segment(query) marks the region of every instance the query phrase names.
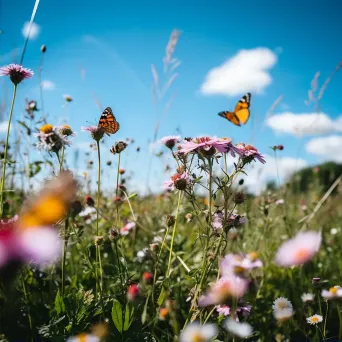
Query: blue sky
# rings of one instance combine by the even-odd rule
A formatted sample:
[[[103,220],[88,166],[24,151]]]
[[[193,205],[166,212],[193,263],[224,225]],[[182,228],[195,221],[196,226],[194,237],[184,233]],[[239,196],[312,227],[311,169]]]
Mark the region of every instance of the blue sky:
[[[285,2],[261,1],[175,1],[171,2],[149,1],[84,1],[54,2],[42,0],[35,19],[40,28],[39,36],[29,42],[24,64],[38,73],[40,57],[40,46],[46,43],[48,51],[45,55],[43,79],[54,83],[54,89],[44,91],[45,109],[49,113],[51,123],[59,123],[65,118],[78,134],[74,141],[81,145],[90,139],[79,129],[89,121],[95,123],[100,115],[100,111],[94,99],[94,93],[104,108],[111,105],[122,127],[116,137],[106,138],[105,146],[109,147],[119,138],[132,137],[143,150],[138,155],[133,146],[126,157],[126,163],[135,173],[135,179],[142,182],[146,179],[148,139],[152,139],[156,116],[151,95],[151,64],[155,65],[161,77],[163,73],[162,60],[171,31],[176,28],[182,32],[174,54],[182,63],[177,70],[178,76],[167,95],[177,94],[169,112],[161,125],[159,136],[175,134],[178,128],[183,136],[194,136],[202,134],[232,137],[235,142],[251,142],[265,154],[270,154],[269,146],[283,144],[285,148],[282,154],[286,158],[280,166],[287,174],[297,167],[329,160],[342,161],[334,152],[342,142],[341,130],[342,98],[339,91],[342,86],[342,76],[338,72],[328,86],[321,102],[321,117],[315,112],[314,107],[304,104],[314,74],[320,70],[319,88],[342,58],[342,47],[339,43],[342,23],[339,17],[342,4],[336,1],[289,1]],[[0,37],[1,65],[13,61],[13,54],[17,53],[17,62],[24,42],[22,27],[30,18],[34,1],[0,0],[0,29],[5,32]],[[251,119],[244,127],[235,127],[216,115],[218,111],[232,109],[245,90],[252,92]],[[20,87],[15,116],[20,117],[23,110],[25,97],[39,99],[39,80],[36,76]],[[265,122],[267,110],[281,94],[283,99],[275,110],[270,122]],[[154,160],[153,174],[161,181],[163,164]],[[264,180],[275,175],[274,164],[271,159],[266,167]],[[75,100],[63,109],[63,94],[70,94]],[[217,75],[223,75],[221,80],[207,78],[213,68],[219,68]],[[81,70],[85,71],[85,79],[81,78]],[[111,158],[106,150],[105,159]],[[297,137],[298,130],[302,133],[302,137]],[[74,154],[70,150],[69,159]],[[310,116],[302,117],[303,112]],[[250,186],[257,184],[255,179]]]

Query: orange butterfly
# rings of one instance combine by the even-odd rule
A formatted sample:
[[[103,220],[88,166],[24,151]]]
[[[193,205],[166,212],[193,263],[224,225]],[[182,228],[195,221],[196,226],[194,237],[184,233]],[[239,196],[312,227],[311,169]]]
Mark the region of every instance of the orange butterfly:
[[[119,130],[120,126],[115,117],[110,107],[107,107],[103,112],[100,118],[98,125],[98,127],[101,127],[108,136],[112,134],[114,134]]]
[[[241,126],[241,124],[246,124],[249,118],[250,114],[250,109],[249,111],[251,95],[252,94],[248,93],[242,97],[237,104],[234,110],[234,112],[224,111],[218,113],[218,115],[224,118],[225,118],[234,124],[238,126]]]

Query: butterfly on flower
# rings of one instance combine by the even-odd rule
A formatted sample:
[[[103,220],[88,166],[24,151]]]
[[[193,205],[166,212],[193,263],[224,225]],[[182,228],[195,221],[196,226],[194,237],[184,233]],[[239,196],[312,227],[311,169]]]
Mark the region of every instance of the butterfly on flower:
[[[98,125],[98,127],[102,129],[108,136],[112,134],[114,134],[119,130],[120,126],[113,113],[111,108],[107,107],[103,112],[100,118]]]
[[[234,124],[238,126],[241,126],[242,124],[246,124],[249,118],[250,114],[250,109],[249,111],[251,95],[252,94],[248,93],[242,97],[237,104],[233,112],[227,111],[223,111],[218,113],[218,115],[224,118],[225,118]]]

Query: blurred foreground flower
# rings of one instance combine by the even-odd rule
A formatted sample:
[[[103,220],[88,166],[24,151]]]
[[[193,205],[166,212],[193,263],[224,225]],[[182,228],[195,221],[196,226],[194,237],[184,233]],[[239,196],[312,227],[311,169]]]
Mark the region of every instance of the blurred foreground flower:
[[[321,244],[322,237],[320,232],[309,231],[307,232],[302,232],[298,233],[295,237],[287,241],[278,249],[275,260],[278,265],[285,267],[290,267],[295,265],[299,265],[303,264],[312,259],[319,249]]]
[[[332,287],[328,290],[322,290],[322,294],[321,292],[322,297],[326,300],[341,300],[342,298],[342,289],[340,286],[336,285],[337,286]]]
[[[206,324],[202,325],[199,323],[195,322],[190,324],[181,332],[180,337],[180,342],[207,342],[211,340],[218,334],[218,330],[216,326],[213,324]]]
[[[91,334],[83,333],[80,334],[76,336],[71,337],[66,340],[66,342],[98,342],[105,337],[108,333],[108,328],[107,324],[101,323],[100,323],[93,326]]]
[[[54,224],[65,216],[69,207],[75,196],[77,187],[71,173],[65,172],[48,183],[39,194],[24,207],[17,220],[5,225],[1,223],[0,232],[0,268],[10,262],[33,262],[38,264],[50,262],[60,255],[61,245],[57,231],[53,227]]]
[[[223,277],[233,274],[237,276],[248,276],[247,272],[253,269],[262,267],[263,265],[262,261],[260,260],[255,252],[253,252],[246,255],[230,254],[226,255],[220,262],[220,270]]]
[[[224,327],[234,336],[244,339],[251,335],[253,333],[253,329],[251,325],[247,323],[240,323],[235,321],[234,319],[228,318],[224,323]]]
[[[286,321],[290,319],[293,315],[294,313],[292,304],[288,299],[283,297],[280,297],[275,300],[273,306],[272,304],[273,313],[274,317],[279,321]]]
[[[1,68],[0,69],[0,76],[9,76],[13,84],[16,85],[23,81],[24,79],[31,78],[34,74],[32,70],[25,68],[20,65],[16,64],[10,64]]]

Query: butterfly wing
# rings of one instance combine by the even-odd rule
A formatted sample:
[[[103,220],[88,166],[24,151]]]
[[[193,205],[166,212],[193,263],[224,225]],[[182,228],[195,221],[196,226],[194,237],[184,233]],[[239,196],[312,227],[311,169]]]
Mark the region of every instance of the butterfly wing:
[[[250,109],[249,111],[251,95],[252,94],[248,93],[242,97],[237,104],[234,111],[235,114],[241,125],[242,124],[246,124],[249,118],[250,114]]]
[[[112,134],[114,134],[119,130],[120,126],[115,117],[110,107],[107,107],[103,112],[100,118],[98,126],[101,127],[108,136]]]
[[[238,118],[234,112],[224,111],[220,112],[219,111],[218,115],[228,120],[234,124],[238,126],[240,126],[240,122]]]

